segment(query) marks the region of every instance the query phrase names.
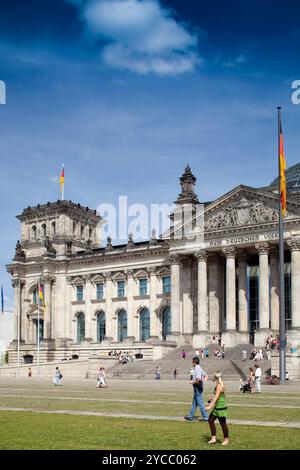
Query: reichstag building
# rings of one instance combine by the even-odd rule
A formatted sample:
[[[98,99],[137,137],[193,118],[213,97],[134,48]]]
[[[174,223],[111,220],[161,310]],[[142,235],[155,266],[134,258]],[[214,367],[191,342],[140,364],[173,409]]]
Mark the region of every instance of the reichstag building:
[[[20,345],[21,362],[36,362],[38,334],[40,341],[40,357],[44,360],[55,360],[74,355],[83,359],[90,354],[112,349],[153,349],[157,358],[170,346],[191,344],[195,347],[202,347],[212,342],[213,336],[222,335],[222,341],[227,347],[250,342],[261,347],[270,333],[276,334],[279,329],[278,214],[278,187],[276,179],[269,187],[257,188],[240,185],[217,199],[204,204],[204,238],[200,240],[196,237],[176,237],[176,223],[168,233],[145,242],[135,242],[130,235],[127,244],[113,246],[109,237],[106,246],[100,246],[97,229],[102,218],[95,210],[64,200],[25,208],[17,217],[21,224],[21,234],[12,263],[7,266],[14,290],[15,339],[9,348],[9,361],[12,365],[17,359],[17,343]],[[285,252],[285,286],[286,326],[290,341],[300,343],[300,163],[287,171],[288,194],[287,213],[284,224]],[[177,199],[175,213],[189,206],[192,223],[197,217],[198,196],[195,191],[196,178],[188,165],[180,179],[181,191]],[[45,306],[39,306],[38,281],[42,284]],[[41,321],[38,326],[38,309]]]

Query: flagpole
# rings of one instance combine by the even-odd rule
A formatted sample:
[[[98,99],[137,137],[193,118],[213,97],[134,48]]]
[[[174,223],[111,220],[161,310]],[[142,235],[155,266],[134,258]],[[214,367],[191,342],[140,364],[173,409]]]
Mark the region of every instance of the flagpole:
[[[19,378],[20,376],[20,324],[21,318],[20,320],[21,310],[21,286],[19,289],[19,301],[18,310],[17,333],[17,372]],[[20,283],[22,282],[20,281],[19,281]]]
[[[37,338],[37,366],[38,378],[40,375],[40,333],[39,335],[40,327],[40,282],[38,282],[38,315]]]
[[[279,186],[278,196],[279,198],[279,287],[280,285],[279,294],[279,338],[280,342],[279,355],[279,367],[280,383],[285,383],[286,377],[286,360],[285,353],[286,355],[285,334],[285,293],[284,284],[285,280],[284,275],[284,244],[283,221],[282,207],[281,192],[281,172],[280,149],[281,127],[281,107],[278,107],[278,158],[279,180],[278,182]]]
[[[61,189],[61,199],[63,202],[64,198],[64,181],[63,181]],[[63,172],[64,170],[64,163],[63,165]]]

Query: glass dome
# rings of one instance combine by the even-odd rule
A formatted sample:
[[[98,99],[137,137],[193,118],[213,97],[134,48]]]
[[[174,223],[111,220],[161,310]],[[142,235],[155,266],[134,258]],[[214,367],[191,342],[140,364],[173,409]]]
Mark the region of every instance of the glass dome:
[[[287,188],[289,192],[300,192],[300,163],[297,164],[291,167],[286,170],[286,174]],[[270,186],[272,186],[276,184],[278,184],[278,176],[271,184]]]

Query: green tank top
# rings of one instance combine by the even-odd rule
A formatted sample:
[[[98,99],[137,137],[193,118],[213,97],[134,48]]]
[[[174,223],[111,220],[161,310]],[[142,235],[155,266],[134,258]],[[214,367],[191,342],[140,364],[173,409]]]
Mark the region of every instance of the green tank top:
[[[212,414],[217,417],[227,417],[227,406],[224,392],[221,392],[221,393],[217,401],[213,410]]]

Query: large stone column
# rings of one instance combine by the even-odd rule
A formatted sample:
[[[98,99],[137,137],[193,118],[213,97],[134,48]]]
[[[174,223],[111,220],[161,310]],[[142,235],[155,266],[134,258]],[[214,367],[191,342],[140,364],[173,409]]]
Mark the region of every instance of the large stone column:
[[[136,340],[135,333],[135,320],[136,322],[134,307],[134,294],[135,280],[133,276],[134,274],[132,270],[128,270],[127,273],[127,338],[127,342],[135,341]]]
[[[259,330],[255,334],[255,346],[265,346],[267,337],[270,333],[270,306],[269,297],[270,293],[269,288],[269,245],[266,243],[256,244],[256,248],[259,254]]]
[[[197,285],[198,289],[197,300],[197,305],[198,321],[197,323],[198,329],[197,333],[193,336],[193,346],[196,348],[202,348],[206,345],[208,338],[208,308],[207,285],[207,254],[206,250],[200,250],[195,254],[198,264],[198,278]]]
[[[300,345],[300,239],[294,239],[289,242],[289,246],[291,250],[291,297],[292,319],[292,329],[288,333],[288,337],[289,341],[294,345]]]
[[[22,288],[25,284],[25,282],[18,278],[14,277],[12,280],[12,285],[14,289],[14,341],[13,341],[15,349],[17,350],[17,364],[22,364],[20,348],[18,351],[18,342],[21,343],[23,338],[22,339],[21,333],[22,311]]]
[[[278,250],[272,250],[270,253],[270,291],[271,313],[271,327],[272,333],[278,334],[279,328],[279,263]]]
[[[236,251],[234,247],[227,247],[222,250],[226,258],[226,290],[225,294],[226,314],[226,328],[225,333],[222,334],[222,344],[228,347],[232,347],[239,343],[239,338],[236,329],[236,270],[235,265]]]
[[[219,273],[218,256],[210,256],[208,263],[208,295],[209,317],[209,331],[211,339],[214,335],[218,335],[220,332],[220,310],[219,287],[219,278],[218,271]]]
[[[156,267],[149,267],[147,270],[149,274],[150,278],[150,340],[152,341],[156,341],[159,339],[158,332],[158,328],[157,305],[157,282]]]
[[[180,335],[180,256],[170,256],[171,270],[171,336],[175,337]]]
[[[248,324],[248,310],[247,287],[247,254],[243,253],[239,253],[238,258],[238,310],[239,328],[240,338],[241,342],[245,343],[249,343]]]
[[[192,259],[188,257],[184,259],[182,269],[183,273],[182,278],[182,297],[183,313],[182,317],[183,321],[183,333],[185,336],[185,343],[191,343],[193,332],[193,313],[192,290]]]
[[[21,280],[18,278],[13,278],[12,281],[12,286],[14,289],[14,341],[18,341],[18,339],[21,340],[21,287]]]
[[[43,284],[44,288],[45,300],[44,323],[44,340],[47,341],[51,339],[51,333],[52,311],[52,284],[54,280],[52,276],[49,274],[45,274],[42,276],[41,283]]]

